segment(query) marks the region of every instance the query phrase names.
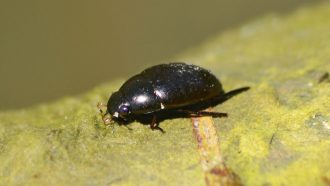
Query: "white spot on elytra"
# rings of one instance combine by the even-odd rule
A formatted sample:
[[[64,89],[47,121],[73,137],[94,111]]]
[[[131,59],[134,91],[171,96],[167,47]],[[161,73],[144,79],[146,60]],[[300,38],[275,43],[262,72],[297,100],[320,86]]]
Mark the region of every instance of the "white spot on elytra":
[[[162,109],[164,109],[166,107],[161,103],[160,102],[161,108]]]
[[[113,118],[114,117],[118,118],[119,114],[120,113],[116,112],[113,114]]]

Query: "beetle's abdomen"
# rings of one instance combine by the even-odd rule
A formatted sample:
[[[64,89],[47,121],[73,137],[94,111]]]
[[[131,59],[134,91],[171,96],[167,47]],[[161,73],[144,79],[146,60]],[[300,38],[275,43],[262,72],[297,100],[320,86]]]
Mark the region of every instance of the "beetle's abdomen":
[[[219,96],[225,93],[224,92],[220,83],[218,79],[212,74],[208,71],[200,67],[193,65],[189,65],[182,63],[173,63],[169,64],[158,65],[144,70],[141,74],[144,80],[151,82],[155,93],[157,97],[164,107],[168,109],[181,107],[190,105]]]

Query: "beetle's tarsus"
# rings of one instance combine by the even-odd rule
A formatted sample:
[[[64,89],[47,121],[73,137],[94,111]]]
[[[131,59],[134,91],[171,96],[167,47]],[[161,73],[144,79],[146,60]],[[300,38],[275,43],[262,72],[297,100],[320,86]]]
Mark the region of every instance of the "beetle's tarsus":
[[[165,131],[161,128],[159,126],[159,122],[157,122],[157,117],[154,115],[150,124],[150,128],[153,130],[159,130],[163,133],[165,133]]]

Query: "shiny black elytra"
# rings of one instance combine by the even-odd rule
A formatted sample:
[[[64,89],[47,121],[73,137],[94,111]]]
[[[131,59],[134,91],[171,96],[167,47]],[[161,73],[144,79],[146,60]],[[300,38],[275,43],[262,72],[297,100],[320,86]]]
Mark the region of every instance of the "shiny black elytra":
[[[107,104],[107,110],[103,117],[103,121],[106,122],[105,115],[110,114],[111,120],[115,121],[119,124],[128,124],[133,121],[136,120],[144,124],[150,124],[150,129],[156,129],[163,131],[159,126],[159,122],[165,119],[181,117],[198,117],[202,116],[223,117],[227,117],[226,113],[202,111],[205,109],[219,104],[240,93],[249,89],[249,87],[245,87],[233,90],[229,92],[225,93],[219,80],[207,70],[195,65],[190,65],[183,63],[171,63],[153,66],[130,78],[121,86],[119,90],[115,92],[111,95]]]

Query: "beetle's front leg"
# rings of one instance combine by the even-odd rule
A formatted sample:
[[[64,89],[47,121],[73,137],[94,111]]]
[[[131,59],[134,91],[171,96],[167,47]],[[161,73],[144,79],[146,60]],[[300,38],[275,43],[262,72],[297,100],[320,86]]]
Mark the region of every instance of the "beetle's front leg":
[[[153,131],[154,129],[159,130],[163,133],[165,133],[165,131],[161,128],[159,127],[159,123],[158,123],[156,115],[153,115],[152,122],[151,120],[150,127]]]

